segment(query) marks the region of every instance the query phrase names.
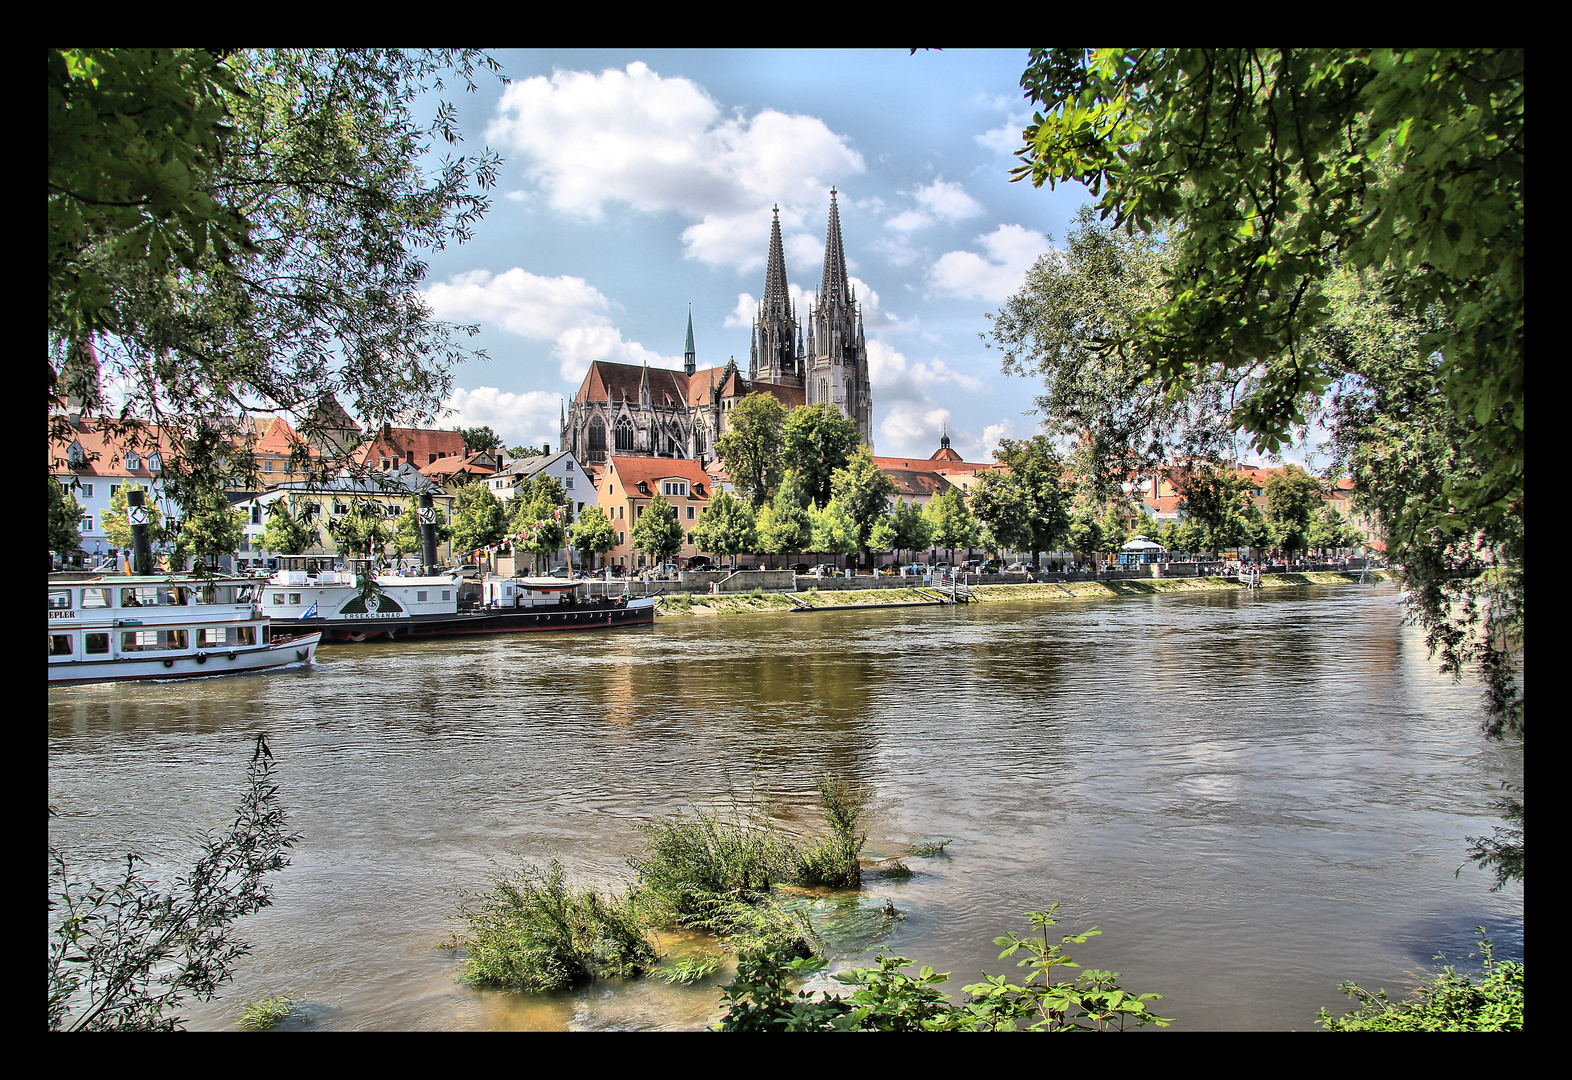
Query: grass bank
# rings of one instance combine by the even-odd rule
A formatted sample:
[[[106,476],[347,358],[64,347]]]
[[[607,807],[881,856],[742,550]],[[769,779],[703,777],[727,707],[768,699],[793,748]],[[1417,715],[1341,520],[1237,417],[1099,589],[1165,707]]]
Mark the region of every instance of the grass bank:
[[[894,587],[883,589],[825,590],[812,589],[787,595],[756,590],[747,594],[711,595],[671,594],[657,598],[657,615],[666,617],[746,614],[758,612],[777,612],[804,607],[872,607],[933,601],[937,594],[932,590],[907,587]],[[1215,576],[1195,578],[1123,579],[1053,583],[982,585],[970,587],[974,599],[980,603],[1023,600],[1056,601],[1243,589],[1238,580]],[[1358,584],[1359,572],[1327,572],[1268,574],[1261,578],[1262,589],[1301,586]],[[1389,571],[1368,571],[1365,581],[1392,581]]]

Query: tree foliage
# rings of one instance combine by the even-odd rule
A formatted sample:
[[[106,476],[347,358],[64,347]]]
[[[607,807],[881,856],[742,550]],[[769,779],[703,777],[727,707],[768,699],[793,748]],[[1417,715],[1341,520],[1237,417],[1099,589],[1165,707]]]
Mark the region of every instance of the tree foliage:
[[[351,503],[348,514],[330,516],[327,520],[326,528],[340,556],[356,558],[379,554],[392,538],[394,532],[381,505],[371,501]]]
[[[878,468],[866,446],[859,446],[844,467],[834,473],[831,482],[832,497],[852,523],[855,550],[863,553],[878,548],[891,539],[888,535],[881,536],[876,545],[874,535],[875,528],[885,522],[889,514],[889,503],[896,490],[895,482]]]
[[[1267,479],[1264,490],[1267,501],[1266,517],[1271,526],[1273,543],[1285,553],[1309,549],[1313,522],[1324,505],[1325,490],[1321,482],[1297,466],[1288,465],[1275,472]]]
[[[971,495],[971,510],[979,522],[988,528],[1000,548],[1030,552],[1035,566],[1040,552],[1059,550],[1067,536],[1072,493],[1065,462],[1048,438],[1040,435],[1028,440],[1003,439],[993,456],[1008,469],[983,475]]]
[[[177,1030],[182,1022],[178,1010],[185,999],[209,1000],[232,975],[235,964],[250,952],[250,946],[233,935],[236,921],[272,904],[268,876],[289,866],[287,852],[300,838],[289,831],[273,777],[274,761],[264,738],[259,735],[233,825],[220,834],[200,837],[201,857],[167,889],[150,880],[138,855],[127,855],[121,878],[109,885],[74,878],[62,854],[50,845],[48,1024],[50,1030]]]
[[[49,497],[47,518],[48,532],[48,549],[59,554],[66,554],[77,551],[81,547],[80,524],[86,514],[84,510],[53,476],[49,476]]]
[[[1322,1008],[1317,1022],[1329,1031],[1523,1031],[1524,1014],[1524,965],[1520,962],[1496,960],[1488,936],[1479,942],[1483,959],[1482,977],[1478,983],[1448,963],[1440,972],[1423,981],[1408,998],[1393,1003],[1384,989],[1372,993],[1353,983],[1342,983],[1339,989],[1361,1004],[1358,1010],[1337,1018]]]
[[[459,487],[455,495],[453,506],[452,540],[455,550],[461,552],[473,552],[496,544],[503,540],[508,531],[508,522],[502,502],[482,484],[471,483]]]
[[[751,393],[736,404],[726,415],[726,432],[716,441],[716,451],[737,490],[757,509],[769,499],[780,482],[783,470],[784,426],[787,413],[783,404],[769,393]]]
[[[569,538],[573,547],[580,552],[584,562],[589,563],[592,555],[603,555],[616,546],[616,531],[604,510],[597,506],[586,506],[569,531]]]
[[[734,498],[724,491],[717,491],[712,498],[701,520],[692,533],[692,543],[698,550],[724,557],[730,557],[735,565],[735,557],[738,553],[759,550],[759,538],[755,526],[755,516],[746,504]]]
[[[1159,237],[1128,234],[1100,223],[1091,207],[1080,208],[1064,249],[1054,249],[1036,262],[1021,287],[990,320],[984,343],[1002,352],[1005,373],[1041,377],[1045,391],[1034,400],[1045,429],[1054,440],[1074,439],[1079,449],[1078,473],[1095,499],[1110,499],[1129,476],[1177,458],[1216,458],[1231,448],[1235,428],[1228,409],[1240,381],[1224,372],[1204,372],[1182,393],[1174,393],[1152,376],[1143,358],[1115,346],[1134,331],[1142,315],[1161,302],[1173,259],[1171,245]]]
[[[1495,518],[1523,511],[1523,310],[1524,56],[1522,49],[1197,49],[1035,50],[1021,85],[1042,108],[1027,129],[1017,174],[1040,184],[1076,179],[1100,196],[1098,210],[1129,230],[1149,233],[1179,224],[1167,295],[1113,345],[1139,359],[1170,388],[1185,389],[1206,371],[1269,365],[1238,414],[1263,450],[1275,452],[1333,376],[1305,346],[1331,315],[1320,287],[1339,267],[1369,273],[1382,294],[1412,313],[1439,307],[1447,325],[1425,339],[1424,351],[1444,356],[1436,377],[1452,416],[1479,421],[1465,447],[1484,467],[1480,475],[1451,483],[1447,498]]]
[[[246,540],[246,514],[231,505],[222,490],[214,487],[205,487],[189,496],[174,534],[174,553],[177,562],[183,564],[189,558],[194,559],[197,570],[216,565],[219,556],[233,555]]]
[[[320,537],[305,515],[296,515],[285,499],[278,499],[268,505],[262,543],[264,549],[286,555],[300,555],[313,545],[320,543]]]
[[[630,538],[630,544],[636,550],[644,552],[653,562],[662,563],[674,557],[681,550],[684,534],[675,509],[661,494],[656,494],[646,506],[636,522]]]
[[[112,383],[123,403],[110,424],[135,441],[141,420],[157,423],[168,445],[163,479],[168,497],[183,505],[212,479],[188,472],[192,444],[235,437],[236,418],[254,410],[288,410],[308,438],[319,431],[312,407],[338,394],[373,425],[430,417],[450,388],[452,366],[475,355],[459,342],[474,330],[437,322],[422,296],[426,252],[466,239],[487,204],[499,160],[490,153],[445,158],[428,173],[432,140],[459,141],[452,106],[431,97],[452,70],[471,86],[475,70],[497,65],[474,51],[98,49],[50,50],[49,317],[51,404],[73,393],[90,411],[107,406],[97,387]],[[303,444],[289,471],[330,464],[308,460]],[[51,421],[51,436],[66,436],[63,418]],[[434,116],[416,116],[431,102]]]
[[[133,481],[121,485],[111,496],[106,513],[101,518],[100,525],[110,544],[121,551],[130,551],[132,547],[131,527],[127,518],[128,492],[144,490],[140,483]],[[151,547],[156,550],[168,540],[168,534],[164,524],[164,516],[156,499],[150,491],[144,498],[144,507],[148,514],[146,526]]]
[[[977,524],[967,504],[965,496],[958,487],[951,486],[929,501],[924,508],[924,513],[931,523],[931,542],[935,547],[950,551],[952,558],[955,550],[971,548],[977,541]]]
[[[461,433],[466,453],[473,453],[481,451],[489,451],[502,447],[502,439],[488,426],[475,426],[461,429]]]
[[[1198,463],[1192,463],[1171,473],[1172,482],[1182,497],[1179,506],[1189,527],[1185,536],[1184,551],[1216,553],[1223,549],[1250,543],[1253,538],[1247,524],[1249,516],[1251,482],[1248,477],[1224,468]]]
[[[783,430],[783,463],[786,469],[795,471],[817,507],[822,509],[831,497],[831,484],[834,473],[846,465],[859,440],[856,424],[831,405],[822,402],[813,406],[802,406],[792,409],[785,419]]]

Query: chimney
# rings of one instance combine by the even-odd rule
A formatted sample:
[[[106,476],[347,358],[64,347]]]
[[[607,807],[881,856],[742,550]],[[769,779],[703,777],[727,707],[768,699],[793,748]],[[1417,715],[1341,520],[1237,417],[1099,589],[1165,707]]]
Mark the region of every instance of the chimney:
[[[548,455],[548,457],[551,452],[549,443],[543,443],[542,448],[543,454]]]

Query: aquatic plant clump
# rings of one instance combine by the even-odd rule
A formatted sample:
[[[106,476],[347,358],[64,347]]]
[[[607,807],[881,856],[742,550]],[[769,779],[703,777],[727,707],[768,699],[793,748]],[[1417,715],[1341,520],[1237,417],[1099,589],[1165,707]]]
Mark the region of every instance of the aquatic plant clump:
[[[866,840],[867,830],[861,825],[871,795],[866,789],[826,774],[819,779],[817,786],[830,831],[828,835],[798,850],[793,883],[805,886],[826,886],[834,888],[858,888],[861,883],[861,868],[858,856]]]
[[[1449,965],[1419,985],[1407,999],[1393,1003],[1384,989],[1372,993],[1353,983],[1341,983],[1340,990],[1360,1003],[1360,1008],[1341,1017],[1334,1017],[1323,1007],[1316,1022],[1331,1031],[1522,1031],[1524,1018],[1524,963],[1495,960],[1491,940],[1483,936],[1479,944],[1483,958],[1483,977],[1478,983]],[[1484,927],[1475,928],[1483,935]]]
[[[455,942],[465,950],[465,979],[475,984],[524,991],[559,990],[601,978],[634,976],[652,968],[659,959],[638,912],[627,897],[603,897],[592,888],[573,889],[560,862],[552,860],[544,870],[528,864],[497,872],[488,891],[470,898],[462,912],[468,931]]]
[[[285,994],[271,998],[266,998],[246,1004],[237,1023],[243,1030],[260,1031],[269,1030],[289,1019],[297,1010],[297,1000]]]

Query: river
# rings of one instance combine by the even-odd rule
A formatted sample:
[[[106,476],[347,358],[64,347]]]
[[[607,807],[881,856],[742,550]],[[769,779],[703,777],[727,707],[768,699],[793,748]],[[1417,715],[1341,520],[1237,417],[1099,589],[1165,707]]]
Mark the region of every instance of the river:
[[[483,886],[493,858],[558,858],[584,881],[615,884],[639,841],[633,824],[759,786],[789,826],[814,827],[814,777],[831,770],[874,789],[869,852],[894,855],[916,837],[954,837],[943,856],[913,861],[910,881],[870,880],[866,892],[905,914],[881,944],[952,975],[950,989],[1007,970],[991,940],[1057,900],[1066,932],[1098,924],[1104,933],[1068,951],[1083,964],[1122,972],[1126,989],[1166,995],[1156,1008],[1181,1030],[1310,1029],[1319,1006],[1345,1011],[1340,980],[1401,990],[1437,952],[1463,961],[1482,923],[1504,956],[1523,956],[1523,891],[1516,884],[1492,894],[1488,873],[1461,863],[1467,835],[1489,834],[1496,785],[1522,781],[1522,746],[1481,737],[1479,688],[1438,675],[1392,586],[1307,587],[1258,592],[664,620],[653,629],[322,649],[314,669],[180,683],[50,688],[48,732],[50,835],[77,871],[107,875],[128,850],[166,873],[191,851],[189,835],[229,819],[256,732],[268,732],[290,821],[305,837],[276,883],[276,905],[241,924],[254,950],[216,1000],[183,1010],[192,1030],[231,1030],[245,1001],[285,992],[308,999],[308,1029],[698,1029],[714,1019],[718,983],[676,988],[649,980],[535,997],[476,990],[455,981],[461,962],[444,947],[462,892]],[[870,963],[868,950],[835,961]]]

